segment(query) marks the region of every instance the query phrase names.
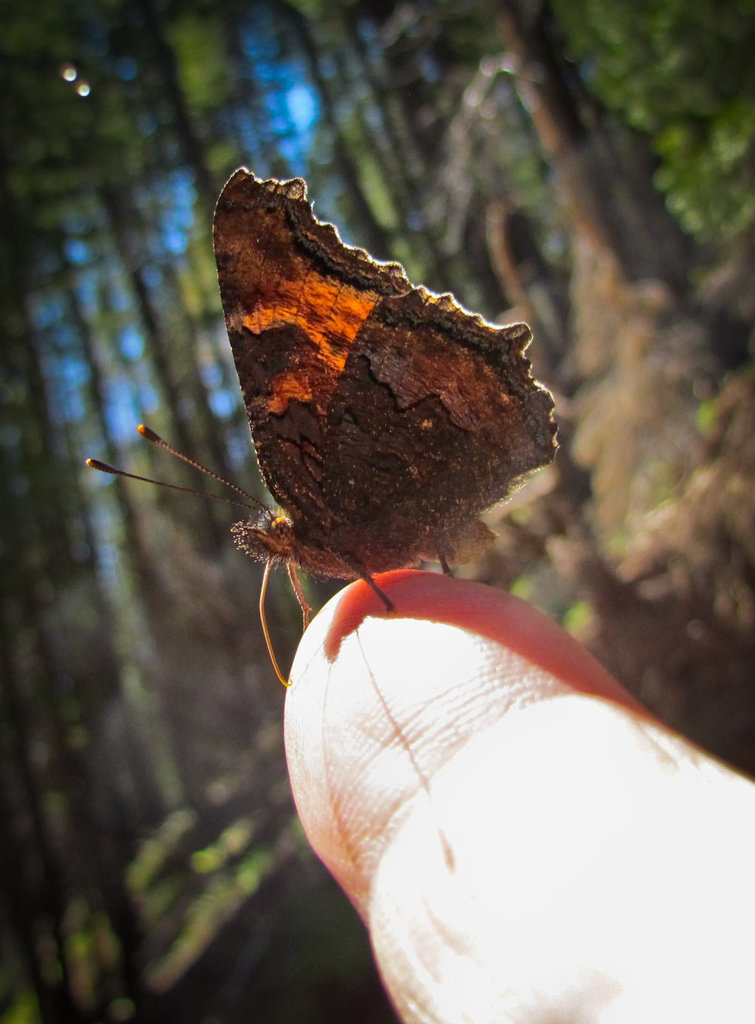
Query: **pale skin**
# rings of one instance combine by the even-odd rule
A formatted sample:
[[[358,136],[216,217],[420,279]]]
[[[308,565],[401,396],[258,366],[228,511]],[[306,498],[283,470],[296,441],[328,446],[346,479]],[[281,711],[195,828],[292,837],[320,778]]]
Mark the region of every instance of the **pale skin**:
[[[297,809],[312,846],[350,897],[368,929],[381,976],[402,1021],[447,1024],[658,1024],[755,1020],[755,785],[653,720],[567,633],[522,602],[495,589],[425,573],[401,572],[379,576],[379,585],[396,605],[390,616],[363,582],[350,585],[317,616],[300,644],[286,697],[286,750]]]

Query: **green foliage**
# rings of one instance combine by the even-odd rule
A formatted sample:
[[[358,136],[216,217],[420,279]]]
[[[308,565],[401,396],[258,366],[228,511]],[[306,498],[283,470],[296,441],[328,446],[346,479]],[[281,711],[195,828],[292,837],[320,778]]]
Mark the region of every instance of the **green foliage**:
[[[36,1024],[40,1021],[39,1008],[33,992],[26,991],[17,997],[3,1015],[3,1024]]]
[[[701,434],[708,434],[714,427],[718,420],[718,409],[717,396],[713,396],[702,401],[698,406],[696,419],[697,427]]]
[[[274,856],[268,851],[259,847],[246,857],[243,862],[235,867],[217,871],[210,876],[203,892],[191,902],[178,935],[168,951],[151,969],[153,984],[166,985],[177,980],[190,965],[201,956],[221,927],[238,911],[250,894],[254,893],[274,866]]]
[[[199,116],[217,109],[228,97],[231,86],[221,24],[194,13],[182,13],[170,27],[169,37],[176,57],[182,90],[192,113]]]
[[[571,604],[564,614],[562,622],[563,627],[569,632],[578,636],[591,624],[595,616],[594,610],[589,602],[583,600],[579,600]]]
[[[192,866],[197,873],[203,874],[215,871],[224,866],[232,856],[238,855],[249,844],[253,831],[253,823],[247,819],[240,819],[227,827],[221,834],[215,842],[202,849],[194,852],[191,859]]]
[[[554,7],[575,52],[582,60],[586,80],[600,99],[613,109],[622,113],[632,127],[649,134],[662,163],[655,182],[667,196],[668,205],[686,229],[703,239],[728,241],[752,230],[755,220],[755,203],[752,186],[755,153],[755,2],[742,0],[722,4],[712,0],[673,0],[614,3],[598,0],[555,0]]]

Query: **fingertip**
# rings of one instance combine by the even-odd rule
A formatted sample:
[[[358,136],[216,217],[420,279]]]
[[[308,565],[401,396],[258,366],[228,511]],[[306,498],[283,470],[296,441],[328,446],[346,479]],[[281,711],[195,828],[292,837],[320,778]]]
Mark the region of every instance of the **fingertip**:
[[[391,612],[367,584],[359,580],[337,595],[316,617],[302,639],[290,676],[292,684],[286,695],[285,738],[290,777],[300,819],[312,845],[362,913],[371,882],[371,873],[396,819],[438,769],[461,749],[470,737],[500,720],[512,709],[576,692],[604,698],[637,712],[639,708],[598,663],[558,626],[522,601],[483,585],[422,572],[406,571],[380,575],[376,581],[395,606]]]
[[[394,606],[389,611],[372,588],[360,580],[347,587],[322,611],[329,619],[323,642],[323,653],[332,664],[337,659],[343,640],[355,632],[367,617],[424,620],[467,630],[515,652],[577,691],[612,700],[642,714],[648,713],[573,637],[528,603],[506,592],[474,582],[415,570],[401,570],[378,575],[374,580]]]
[[[581,1007],[593,1006],[596,978],[652,979],[652,965],[665,950],[680,950],[675,962],[683,968],[690,955],[705,964],[711,954],[697,951],[701,936],[724,934],[720,908],[728,903],[715,897],[704,932],[695,928],[697,909],[680,919],[695,877],[712,877],[706,856],[683,872],[712,836],[728,862],[732,849],[751,850],[751,837],[729,839],[723,820],[750,822],[751,788],[645,717],[633,700],[567,633],[521,601],[488,587],[420,572],[389,573],[376,579],[395,610],[389,612],[374,591],[361,582],[349,586],[320,613],[302,638],[286,697],[286,750],[298,815],[314,850],[334,875],[369,927],[380,971],[403,1020],[529,1019],[533,991],[560,1017],[576,998]],[[708,828],[706,817],[729,792],[731,813],[721,815],[722,827]],[[639,999],[652,1006],[650,989],[639,986]]]

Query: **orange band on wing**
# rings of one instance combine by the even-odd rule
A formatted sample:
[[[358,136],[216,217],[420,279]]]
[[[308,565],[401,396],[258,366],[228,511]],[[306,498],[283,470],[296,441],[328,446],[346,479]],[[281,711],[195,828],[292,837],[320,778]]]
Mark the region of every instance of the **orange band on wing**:
[[[379,298],[377,293],[370,291],[361,292],[347,285],[326,278],[310,275],[304,288],[301,282],[283,280],[278,282],[274,295],[274,305],[266,304],[264,298],[258,302],[253,311],[244,317],[243,325],[256,335],[274,327],[300,326],[316,345],[321,359],[340,372],[343,368],[351,345]]]
[[[266,409],[270,414],[281,415],[286,411],[290,400],[294,399],[304,403],[312,401],[312,391],[307,377],[296,371],[289,371],[278,374],[273,380],[270,398]]]

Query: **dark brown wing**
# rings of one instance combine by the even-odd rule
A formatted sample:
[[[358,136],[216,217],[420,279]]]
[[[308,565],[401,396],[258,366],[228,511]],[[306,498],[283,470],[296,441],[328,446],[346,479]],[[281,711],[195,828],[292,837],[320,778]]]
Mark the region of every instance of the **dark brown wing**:
[[[334,226],[317,222],[306,199],[306,183],[298,178],[287,182],[263,181],[241,168],[228,180],[218,200],[214,221],[214,244],[226,322],[260,466],[271,494],[296,522],[315,519],[324,527],[327,513],[322,494],[323,468],[327,415],[355,338],[380,297],[405,292],[410,286],[398,264],[377,264],[365,252],[342,245]]]
[[[497,329],[460,309],[450,296],[438,296],[414,288],[405,295],[381,299],[353,345],[327,419],[323,496],[331,515],[330,543],[334,551],[351,554],[372,572],[411,563],[438,549],[453,552],[454,542],[481,512],[509,495],[527,473],[553,460],[556,446],[552,396],[533,381],[524,351],[532,335],[523,323]]]

